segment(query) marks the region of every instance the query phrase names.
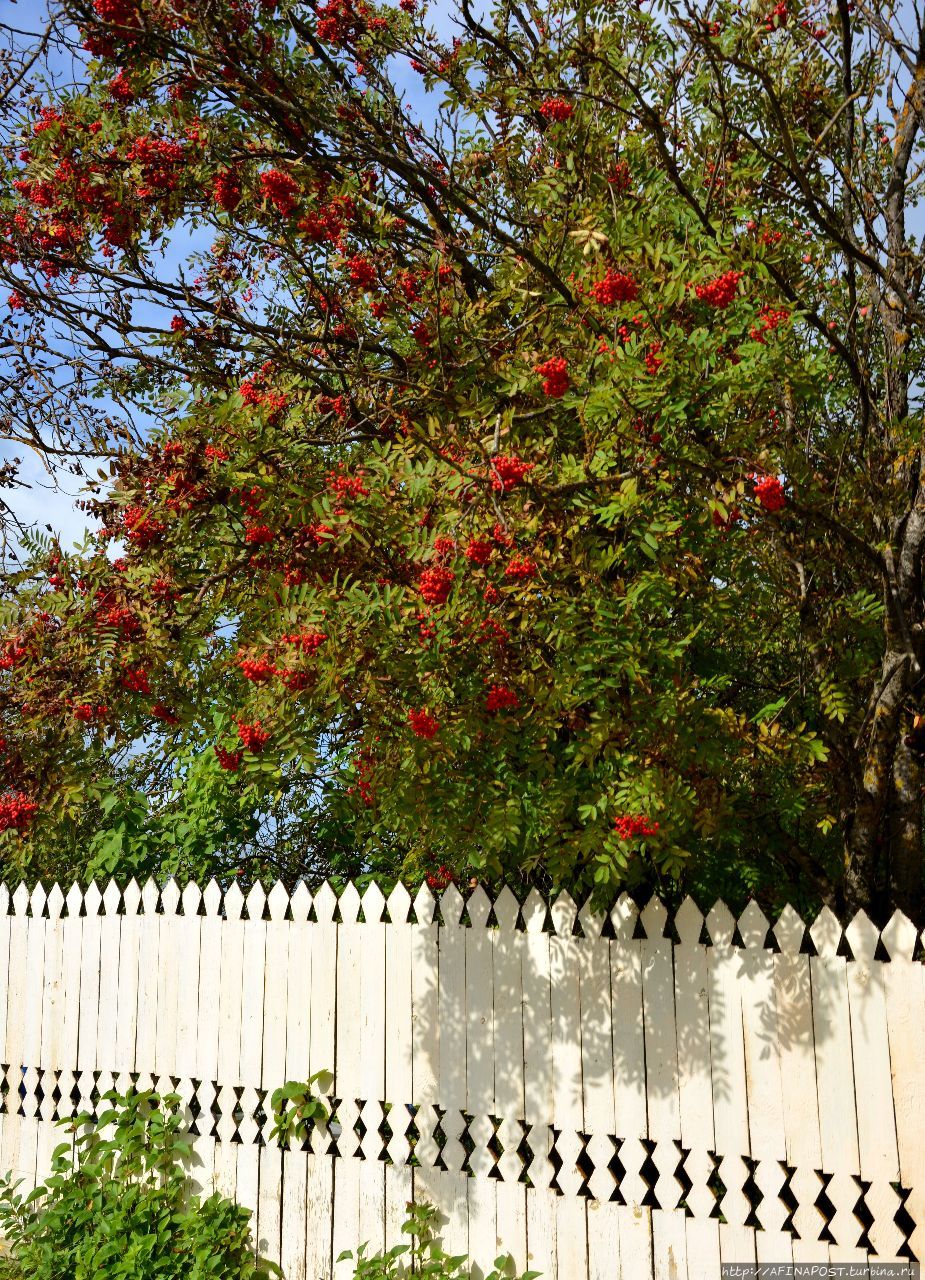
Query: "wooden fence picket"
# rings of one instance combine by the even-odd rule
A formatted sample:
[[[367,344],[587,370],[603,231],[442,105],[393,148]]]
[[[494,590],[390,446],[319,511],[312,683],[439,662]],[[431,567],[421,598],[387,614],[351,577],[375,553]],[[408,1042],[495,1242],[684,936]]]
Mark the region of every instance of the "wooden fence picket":
[[[353,1262],[335,1259],[365,1241],[372,1253],[398,1243],[409,1199],[436,1205],[446,1249],[469,1254],[478,1280],[502,1251],[551,1280],[715,1280],[722,1262],[886,1262],[925,1251],[925,978],[914,926],[899,912],[881,934],[862,912],[844,928],[827,908],[810,928],[788,907],[773,926],[754,902],[736,920],[721,901],[705,916],[687,899],[672,920],[657,898],[640,913],[626,895],[607,914],[562,892],[550,903],[534,888],[521,904],[508,888],[492,899],[477,885],[466,900],[452,884],[436,900],[430,888],[355,886],[261,886],[175,884],[139,884],[0,888],[0,1169],[29,1186],[48,1176],[59,1116],[101,1109],[100,1095],[111,1087],[178,1091],[193,1136],[190,1181],[200,1195],[217,1190],[252,1209],[256,1248],[290,1280],[332,1280],[353,1275]],[[273,1090],[320,1071],[329,1116],[283,1149],[271,1138]]]

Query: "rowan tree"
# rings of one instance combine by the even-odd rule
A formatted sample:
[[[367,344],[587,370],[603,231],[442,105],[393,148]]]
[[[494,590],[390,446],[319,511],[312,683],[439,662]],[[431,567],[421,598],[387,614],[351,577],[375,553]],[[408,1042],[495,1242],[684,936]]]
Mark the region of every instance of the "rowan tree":
[[[476,12],[466,0],[435,28],[420,4],[288,0],[65,0],[54,29],[87,54],[85,82],[35,95],[17,110],[0,203],[10,332],[93,371],[93,387],[137,416],[88,506],[100,527],[80,553],[35,539],[29,564],[8,578],[0,692],[8,791],[0,806],[8,857],[23,863],[101,804],[89,781],[140,744],[178,778],[204,753],[252,815],[278,802],[324,818],[360,868],[531,879],[608,896],[619,886],[680,888],[916,911],[922,900],[922,781],[917,730],[923,655],[922,249],[905,218],[921,194],[925,34],[864,3],[514,3]],[[310,835],[295,856],[335,863]],[[133,871],[121,847],[96,869]]]

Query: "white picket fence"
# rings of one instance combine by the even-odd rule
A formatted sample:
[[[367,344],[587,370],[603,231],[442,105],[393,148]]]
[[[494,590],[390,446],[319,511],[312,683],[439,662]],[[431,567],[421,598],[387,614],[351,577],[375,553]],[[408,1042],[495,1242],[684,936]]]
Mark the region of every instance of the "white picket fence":
[[[898,913],[881,936],[861,913],[845,931],[827,909],[807,931],[789,907],[773,929],[753,902],[737,923],[721,902],[704,918],[689,899],[673,919],[655,899],[641,913],[624,897],[605,918],[561,895],[550,905],[535,891],[521,905],[512,893],[417,892],[319,888],[228,888],[128,886],[0,890],[0,1167],[31,1184],[44,1178],[61,1135],[56,1118],[94,1108],[109,1087],[173,1089],[184,1098],[195,1139],[195,1180],[253,1208],[261,1252],[281,1264],[287,1280],[319,1280],[353,1274],[337,1255],[367,1240],[375,1249],[397,1242],[407,1200],[428,1199],[442,1210],[446,1247],[469,1254],[484,1272],[502,1248],[552,1280],[718,1280],[721,1262],[882,1260],[925,1255],[925,988],[914,926]],[[282,1152],[269,1138],[271,1090],[321,1070],[333,1071],[330,1124],[316,1127],[302,1148]]]

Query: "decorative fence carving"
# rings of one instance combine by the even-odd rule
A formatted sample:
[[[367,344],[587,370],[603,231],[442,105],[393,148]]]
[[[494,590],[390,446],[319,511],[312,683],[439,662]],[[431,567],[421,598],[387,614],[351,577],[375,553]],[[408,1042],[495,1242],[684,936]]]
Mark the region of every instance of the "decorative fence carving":
[[[251,1206],[262,1254],[281,1263],[287,1280],[317,1280],[350,1272],[336,1257],[366,1239],[375,1249],[397,1242],[407,1200],[427,1197],[445,1214],[444,1243],[487,1269],[502,1247],[552,1280],[670,1277],[717,1280],[721,1261],[860,1261],[925,1255],[925,983],[914,926],[898,913],[881,935],[862,912],[844,929],[827,909],[808,930],[790,907],[773,928],[753,902],[737,922],[721,901],[705,919],[689,899],[672,920],[657,899],[640,912],[625,896],[604,916],[561,895],[549,905],[534,891],[522,905],[508,889],[499,895],[392,891],[271,888],[178,886],[126,886],[0,890],[0,1166],[33,1185],[48,1173],[58,1117],[96,1108],[106,1089],[153,1088],[182,1095],[195,1142],[194,1180]],[[330,1121],[288,1152],[269,1142],[269,1095],[281,1082],[331,1069]]]

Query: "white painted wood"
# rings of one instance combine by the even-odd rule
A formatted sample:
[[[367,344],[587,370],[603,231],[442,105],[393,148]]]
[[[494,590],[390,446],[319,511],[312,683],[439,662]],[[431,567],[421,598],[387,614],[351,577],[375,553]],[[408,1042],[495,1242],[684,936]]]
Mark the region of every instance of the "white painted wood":
[[[12,982],[10,975],[10,936],[12,907],[8,884],[0,882],[0,1065],[0,1072],[8,1062],[7,1031],[7,1016],[8,1000],[12,985],[16,981],[14,969]],[[0,1177],[6,1172],[4,1136],[7,1106],[6,1101],[0,1111]]]
[[[522,911],[526,931],[522,962],[525,1119],[528,1125],[527,1141],[532,1157],[527,1173],[533,1187],[527,1194],[527,1246],[529,1267],[551,1276],[558,1275],[555,1192],[551,1187],[553,1169],[549,1158],[552,1142],[551,1124],[553,1101],[551,982],[549,936],[545,931],[547,907],[538,891],[532,890],[524,903]]]
[[[352,1268],[335,1260],[342,1251],[356,1248],[362,1241],[360,1230],[360,1174],[358,1150],[359,1144],[355,1129],[360,1116],[358,1101],[362,1099],[362,925],[359,921],[361,902],[357,888],[352,883],[347,885],[339,900],[341,920],[338,930],[337,959],[337,1030],[334,1092],[340,1101],[336,1110],[341,1132],[336,1141],[340,1158],[335,1162],[334,1183],[333,1247],[335,1262],[334,1273],[335,1277],[352,1275]]]
[[[95,1063],[99,1072],[97,1084],[102,1106],[109,1105],[102,1101],[107,1093],[114,1090],[116,1082],[115,1070],[120,976],[119,966],[121,921],[119,913],[122,895],[115,881],[111,879],[104,889],[100,922],[100,951],[99,1008],[96,1033]],[[104,1137],[111,1137],[113,1130],[103,1129]]]
[[[385,1243],[387,1248],[406,1241],[400,1230],[406,1216],[406,1205],[413,1197],[413,1179],[407,1133],[411,1118],[407,1108],[414,1098],[413,1081],[413,1047],[412,932],[415,926],[410,923],[411,897],[403,885],[397,884],[386,901],[391,924],[384,930],[385,962],[385,1027],[384,1098],[390,1106],[388,1121],[392,1134],[387,1146],[390,1159],[384,1166],[385,1196]]]
[[[61,1068],[61,1042],[64,1019],[63,960],[63,932],[60,919],[64,904],[63,894],[56,883],[49,892],[47,902],[48,919],[45,935],[44,978],[41,1017],[41,1041],[40,1058],[43,1096],[38,1108],[39,1124],[38,1128],[35,1177],[36,1185],[43,1184],[51,1172],[53,1149],[62,1135],[53,1124],[56,1109],[54,1091],[57,1075]],[[5,957],[0,964],[6,966]]]
[[[522,1121],[525,1115],[524,1037],[522,969],[525,941],[516,928],[520,906],[511,891],[505,887],[497,897],[494,908],[498,926],[493,939],[495,1109],[500,1121],[499,1136],[502,1152],[498,1162],[501,1179],[495,1186],[497,1211],[496,1252],[511,1254],[518,1273],[527,1268],[527,1190],[522,1180],[523,1166],[518,1150],[523,1133]]]
[[[846,960],[836,954],[842,931],[833,913],[826,907],[809,930],[819,955],[811,957],[810,968],[822,1162],[822,1168],[833,1175],[827,1187],[827,1194],[835,1210],[829,1229],[835,1242],[829,1250],[833,1262],[864,1261],[867,1253],[857,1246],[862,1229],[853,1209],[860,1193],[856,1178],[860,1173],[856,1107],[850,1103],[855,1091],[852,1055]]]
[[[242,919],[243,895],[237,883],[232,883],[224,895],[224,920],[221,933],[221,983],[219,992],[218,1071],[220,1116],[216,1126],[218,1140],[215,1151],[215,1183],[217,1191],[230,1198],[236,1198],[237,1176],[237,1146],[232,1140],[235,1133],[233,1110],[235,1097],[234,1088],[241,1083],[240,1069],[245,923]]]
[[[483,887],[477,886],[466,903],[471,926],[465,932],[466,1028],[466,1110],[474,1117],[469,1126],[469,1134],[474,1146],[467,1159],[471,1173],[466,1185],[470,1258],[482,1273],[488,1274],[497,1255],[497,1181],[490,1176],[496,1163],[490,1145],[494,1137],[495,1093],[495,1047],[494,1043],[495,999],[493,976],[494,931],[486,927],[492,903]]]
[[[687,1271],[690,1280],[712,1280],[720,1272],[719,1223],[712,1215],[715,1201],[708,1184],[712,1171],[710,1152],[714,1149],[713,1104],[709,1012],[709,977],[706,947],[700,943],[705,918],[689,897],[676,914],[675,924],[679,939],[675,952],[674,970],[680,1136],[683,1149],[689,1152],[684,1167],[692,1183],[686,1199],[691,1215],[685,1222]]]
[[[152,1087],[157,1051],[157,1028],[160,955],[160,934],[159,919],[156,913],[159,891],[154,881],[149,879],[141,889],[142,924],[139,936],[139,952],[135,1068],[139,1074],[138,1091],[144,1091]]]
[[[23,1040],[23,1062],[26,1068],[22,1076],[24,1092],[18,1166],[14,1166],[14,1172],[25,1179],[27,1185],[34,1186],[40,1121],[38,1114],[37,1090],[40,1079],[42,1012],[43,1001],[46,921],[43,916],[46,899],[44,887],[39,883],[34,888],[30,896],[27,936],[26,967],[24,978],[25,994]]]
[[[743,1157],[750,1156],[747,1093],[741,987],[742,960],[739,951],[732,944],[735,921],[725,904],[719,901],[707,916],[707,926],[713,945],[709,952],[709,999],[714,1108],[714,1129],[720,1176],[726,1189],[721,1206],[727,1222],[720,1224],[720,1260],[739,1263],[755,1261],[754,1229],[746,1226],[749,1207],[743,1188],[748,1171]]]
[[[326,881],[314,895],[314,909],[317,923],[312,928],[310,1019],[310,1072],[328,1071],[333,1076],[335,1068],[335,1013],[338,931],[333,919],[338,900]],[[327,1153],[331,1139],[326,1126],[321,1126],[312,1137],[312,1152],[306,1160],[306,1275],[310,1280],[331,1274],[333,1263],[332,1204],[334,1195],[333,1160]]]
[[[98,1085],[170,1088],[173,1075],[186,1104],[198,1100],[196,1190],[219,1189],[257,1210],[256,1233],[264,1256],[282,1261],[288,1280],[330,1277],[333,1252],[368,1239],[373,1250],[396,1241],[411,1191],[439,1205],[447,1247],[471,1253],[482,1274],[502,1249],[550,1277],[633,1276],[704,1280],[725,1260],[863,1261],[855,1207],[863,1180],[875,1257],[894,1257],[902,1245],[895,1183],[911,1190],[912,1248],[920,1253],[925,1209],[922,1038],[925,992],[914,927],[898,915],[882,934],[891,960],[876,961],[877,929],[861,914],[844,931],[852,960],[837,956],[842,927],[829,911],[812,926],[817,957],[799,954],[805,926],[789,909],[774,927],[780,955],[767,948],[768,922],[753,904],[737,922],[744,948],[732,946],[735,921],[720,903],[705,921],[691,902],[676,915],[677,947],[665,939],[666,912],[656,901],[642,913],[643,942],[634,940],[635,907],[624,897],[610,914],[616,941],[602,939],[603,916],[561,894],[551,907],[535,892],[522,906],[505,890],[493,905],[498,927],[488,927],[490,901],[478,888],[469,898],[467,924],[457,889],[444,893],[438,930],[431,891],[382,893],[348,886],[339,905],[330,888],[270,891],[254,886],[245,908],[236,884],[223,897],[218,885],[180,889],[168,882],[159,900],[157,886],[97,889],[17,888],[10,912],[0,886],[0,1060],[11,1065],[7,1111],[0,1119],[0,1165],[23,1172],[28,1183],[44,1176],[60,1133],[53,1128],[55,1080],[67,1113],[76,1070],[84,1109]],[[261,1091],[331,1068],[340,1124],[335,1159],[326,1125],[317,1126],[308,1148],[286,1152],[259,1143]],[[820,1240],[820,1169],[836,1211],[831,1248]],[[746,1156],[753,1161],[761,1231],[745,1226]],[[719,1155],[726,1223],[712,1217],[711,1150]],[[641,1174],[650,1147],[660,1208],[650,1211]],[[797,1206],[791,1230],[781,1196],[787,1165]],[[683,1154],[690,1185],[683,1210],[675,1171]],[[524,1182],[517,1148],[525,1133],[533,1158]],[[624,1172],[618,1192],[608,1166],[616,1146]],[[413,1117],[419,1134],[412,1169],[407,1132]],[[389,1121],[388,1160],[382,1160],[382,1115]],[[578,1157],[593,1164],[586,1197]],[[474,1149],[467,1157],[462,1142],[465,1115]],[[239,1091],[243,1114],[236,1143],[234,1110]],[[441,1154],[433,1137],[438,1122],[447,1138]],[[214,1141],[211,1110],[217,1099],[221,1112]],[[553,1189],[553,1134],[560,1168]]]
[[[157,1010],[157,1029],[153,1067],[154,1074],[165,1076],[177,1076],[176,1061],[180,967],[179,947],[182,923],[178,915],[181,895],[177,882],[171,877],[162,888],[160,897],[161,913],[158,918],[159,952]]]
[[[810,957],[799,952],[806,931],[803,922],[792,908],[787,906],[773,930],[781,952],[773,957],[773,976],[781,1075],[781,1086],[786,1162],[795,1169],[791,1190],[798,1201],[793,1220],[796,1233],[792,1243],[794,1262],[824,1262],[829,1260],[829,1245],[819,1239],[824,1227],[824,1218],[814,1203],[823,1185],[817,1173],[822,1163],[811,996]]]
[[[756,1234],[756,1253],[759,1262],[792,1261],[792,1237],[785,1229],[787,1210],[779,1195],[786,1181],[784,1164],[786,1157],[780,1053],[780,1037],[774,987],[774,955],[766,946],[770,923],[753,901],[740,918],[739,931],[746,945],[742,962],[741,983],[750,1148],[753,1159],[758,1160],[754,1181],[763,1195],[756,1214],[761,1228]]]
[[[383,1120],[383,1104],[385,1100],[385,1048],[387,1032],[385,997],[385,941],[386,927],[383,921],[385,900],[377,885],[372,882],[362,895],[363,923],[360,927],[360,1069],[358,1097],[362,1100],[361,1121],[366,1129],[358,1146],[362,1155],[359,1171],[359,1239],[366,1242],[371,1252],[381,1252],[385,1243],[386,1201],[385,1164],[380,1158],[383,1142],[380,1130]]]
[[[874,958],[880,933],[863,912],[859,912],[846,929],[846,936],[854,958],[846,965],[852,1051],[856,1089],[859,1157],[861,1177],[871,1184],[865,1195],[865,1202],[874,1219],[868,1230],[874,1258],[895,1259],[904,1241],[894,1219],[901,1202],[892,1184],[899,1182],[899,1163],[892,1093],[882,1087],[891,1072],[887,1010],[883,979],[883,967]]]
[[[241,1142],[237,1150],[236,1199],[257,1217],[259,1201],[259,1148],[257,1144],[259,1132],[256,1116],[262,1079],[264,989],[266,978],[266,941],[267,923],[262,919],[267,896],[259,880],[249,890],[245,903],[244,943],[239,1064],[239,1078],[243,1087],[241,1102],[245,1115],[239,1126]]]
[[[925,1144],[925,1058],[921,1051],[921,1029],[925,1022],[925,969],[912,959],[917,930],[905,916],[897,912],[883,932],[883,940],[891,958],[883,967],[883,982],[887,1011],[893,1099],[901,1184],[912,1191],[905,1205],[916,1225],[910,1237],[910,1247],[917,1258],[925,1257],[925,1178],[922,1167]]]

